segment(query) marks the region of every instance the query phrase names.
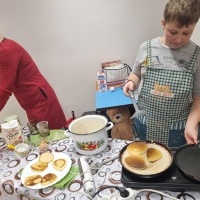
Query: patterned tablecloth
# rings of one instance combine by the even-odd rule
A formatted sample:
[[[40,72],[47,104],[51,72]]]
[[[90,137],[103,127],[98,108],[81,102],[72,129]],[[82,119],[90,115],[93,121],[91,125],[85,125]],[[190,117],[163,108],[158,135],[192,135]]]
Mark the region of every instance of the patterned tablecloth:
[[[5,200],[42,200],[46,199],[51,200],[88,200],[89,198],[84,194],[84,190],[83,183],[81,179],[80,175],[77,175],[67,188],[63,189],[56,189],[52,187],[42,189],[32,190],[34,189],[29,189],[23,186],[20,179],[20,170],[24,168],[27,164],[29,162],[37,157],[38,155],[37,151],[31,151],[26,157],[22,158],[13,157],[9,157],[2,152],[0,152],[0,199]],[[96,190],[104,186],[123,186],[121,183],[121,165],[118,159],[111,161],[104,165],[98,170],[96,170],[93,174],[95,185]],[[119,153],[122,148],[130,142],[122,140],[110,140],[107,148],[101,153],[96,155],[90,156],[91,163],[98,161],[100,163],[104,160],[113,156]],[[52,146],[52,150],[56,152],[62,152],[67,154],[71,159],[73,165],[77,165],[77,161],[81,155],[76,153],[75,147],[72,138],[67,138],[59,141],[53,142]],[[94,199],[100,199],[106,195],[110,194],[116,190],[112,188],[101,191]],[[189,200],[192,199],[200,199],[200,192],[187,192],[188,194],[193,196],[193,198],[187,196],[185,199]],[[137,194],[136,200],[144,200],[149,198],[146,198],[147,192],[142,192]],[[162,191],[174,197],[176,197],[181,192]],[[151,194],[149,199],[161,199],[159,195],[155,194]],[[28,129],[24,128],[24,133],[27,135]],[[170,198],[164,197],[165,200]],[[2,145],[0,142],[0,147]]]

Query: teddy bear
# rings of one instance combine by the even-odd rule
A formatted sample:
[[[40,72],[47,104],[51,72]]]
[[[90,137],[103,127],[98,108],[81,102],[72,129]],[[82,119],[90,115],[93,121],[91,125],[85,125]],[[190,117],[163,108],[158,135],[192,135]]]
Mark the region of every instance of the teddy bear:
[[[112,129],[111,130],[111,137],[115,139],[121,139],[128,140],[132,141],[133,139],[132,120],[131,122],[130,116],[131,118],[131,114],[128,107],[118,107],[120,108],[108,109],[106,113],[107,115],[113,123],[114,124]]]

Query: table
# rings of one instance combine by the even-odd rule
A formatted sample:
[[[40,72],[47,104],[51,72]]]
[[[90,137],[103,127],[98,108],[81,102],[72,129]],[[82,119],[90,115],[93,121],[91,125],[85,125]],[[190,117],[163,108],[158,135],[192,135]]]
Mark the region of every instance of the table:
[[[128,97],[124,95],[122,88],[117,88],[113,91],[99,92],[97,90],[96,95],[96,110],[98,111],[107,110],[113,108],[125,106],[131,106],[133,105],[131,99]]]
[[[5,200],[42,200],[46,199],[51,200],[88,200],[89,198],[82,193],[84,192],[83,183],[79,175],[74,179],[68,187],[63,190],[50,187],[38,190],[32,190],[25,187],[21,184],[19,171],[32,159],[33,159],[37,156],[37,152],[31,151],[26,157],[22,158],[6,158],[0,151],[0,161],[4,162],[0,167],[0,199]],[[103,186],[123,186],[121,182],[121,171],[122,167],[118,159],[111,161],[104,165],[98,170],[93,174],[95,184],[95,188],[97,189]],[[90,156],[91,164],[97,161],[100,162],[117,154],[119,154],[120,150],[131,141],[117,140],[111,139],[107,148],[103,152],[96,155]],[[52,146],[53,151],[66,153],[71,159],[73,165],[77,165],[77,161],[81,155],[76,153],[75,147],[72,138],[67,138],[62,140],[54,142]],[[110,194],[116,190],[111,188],[102,191],[95,199],[100,199],[104,196]],[[136,200],[145,200],[147,192],[142,192],[137,195]],[[190,194],[196,199],[200,199],[200,192],[187,192]],[[168,194],[176,197],[179,192],[164,191]],[[160,199],[160,196],[152,195],[151,199]],[[25,126],[24,131],[25,134],[28,134],[28,130]]]

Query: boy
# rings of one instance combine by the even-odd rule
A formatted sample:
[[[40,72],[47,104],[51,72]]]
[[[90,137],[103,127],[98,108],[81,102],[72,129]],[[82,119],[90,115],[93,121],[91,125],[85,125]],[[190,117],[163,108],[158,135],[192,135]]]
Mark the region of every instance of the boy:
[[[128,96],[128,90],[134,90],[139,86],[140,96],[139,94],[138,105],[140,109],[145,111],[143,115],[139,116],[135,119],[135,125],[138,131],[140,139],[151,139],[162,143],[171,147],[176,147],[184,145],[186,142],[189,144],[197,143],[198,124],[200,120],[200,58],[199,47],[190,40],[195,27],[199,19],[199,5],[197,0],[169,0],[165,7],[162,23],[164,33],[162,37],[158,37],[143,43],[140,47],[135,63],[126,83],[123,88],[124,93]]]

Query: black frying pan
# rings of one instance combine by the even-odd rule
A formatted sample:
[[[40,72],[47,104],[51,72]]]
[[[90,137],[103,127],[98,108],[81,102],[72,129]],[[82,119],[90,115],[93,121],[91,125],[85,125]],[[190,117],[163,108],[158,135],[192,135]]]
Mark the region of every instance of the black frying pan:
[[[192,179],[200,182],[200,141],[200,125],[198,128],[198,143],[196,144],[186,145],[179,148],[176,152],[174,158],[174,160],[179,169],[188,177]]]
[[[195,180],[200,181],[200,149],[199,144],[195,144],[191,145],[186,145],[179,148],[176,152],[174,158],[175,162],[178,167],[186,176]]]

